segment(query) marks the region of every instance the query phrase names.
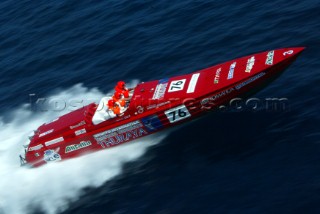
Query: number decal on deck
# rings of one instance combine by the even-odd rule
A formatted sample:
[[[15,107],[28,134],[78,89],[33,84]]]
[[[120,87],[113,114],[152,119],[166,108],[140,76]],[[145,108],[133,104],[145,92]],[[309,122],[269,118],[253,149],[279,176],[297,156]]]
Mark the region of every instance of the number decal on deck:
[[[191,116],[191,115],[185,105],[182,105],[175,108],[171,109],[170,109],[164,112],[165,113],[167,117],[170,122],[170,123],[174,123],[181,120]]]
[[[283,55],[286,56],[288,54],[289,55],[293,54],[293,50],[291,50],[284,52]]]
[[[173,92],[183,90],[185,82],[186,82],[186,79],[181,79],[183,80],[176,80],[171,82],[169,88],[168,92]]]

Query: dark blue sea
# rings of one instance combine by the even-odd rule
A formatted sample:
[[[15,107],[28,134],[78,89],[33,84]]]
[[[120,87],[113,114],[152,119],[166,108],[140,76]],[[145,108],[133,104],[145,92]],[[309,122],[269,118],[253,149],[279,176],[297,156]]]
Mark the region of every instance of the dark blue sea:
[[[260,213],[320,213],[320,88],[320,15],[320,2],[315,0],[299,1],[295,0],[263,1],[259,0],[239,1],[232,0],[218,1],[192,1],[188,0],[138,1],[119,0],[97,1],[25,1],[2,0],[0,4],[0,201],[0,213],[66,213],[110,213],[114,214],[137,213],[175,214],[179,213],[215,213],[219,214]],[[61,115],[57,109],[34,108],[37,98],[55,98],[66,100],[81,98],[88,100],[100,98],[111,91],[118,80],[123,80],[131,84],[188,73],[239,57],[258,52],[292,46],[306,46],[306,50],[278,79],[253,96],[260,99],[273,98],[287,98],[287,107],[280,111],[271,111],[263,107],[255,111],[224,111],[214,112],[187,124],[139,141],[103,152],[37,169],[20,169],[18,156],[24,140],[32,129]]]

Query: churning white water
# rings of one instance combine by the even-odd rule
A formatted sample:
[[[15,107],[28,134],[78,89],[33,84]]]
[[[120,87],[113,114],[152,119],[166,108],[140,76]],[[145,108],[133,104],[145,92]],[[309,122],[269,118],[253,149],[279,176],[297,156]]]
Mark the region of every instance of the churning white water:
[[[135,160],[144,154],[147,148],[161,141],[167,135],[163,133],[144,138],[131,143],[126,144],[106,150],[91,154],[67,161],[46,165],[40,168],[30,169],[21,167],[18,156],[22,150],[22,145],[26,140],[29,133],[43,123],[50,121],[67,112],[74,109],[67,107],[65,111],[54,111],[52,108],[45,112],[33,111],[30,108],[30,104],[26,104],[11,111],[12,118],[6,119],[5,123],[0,117],[0,213],[11,213],[9,214],[33,212],[31,207],[41,208],[45,213],[57,213],[68,208],[69,201],[76,201],[84,187],[97,187],[121,173],[122,167],[125,162],[131,161]],[[51,96],[57,100],[84,99],[89,98],[98,101],[104,94],[96,88],[89,89],[79,84],[65,90],[58,92]]]

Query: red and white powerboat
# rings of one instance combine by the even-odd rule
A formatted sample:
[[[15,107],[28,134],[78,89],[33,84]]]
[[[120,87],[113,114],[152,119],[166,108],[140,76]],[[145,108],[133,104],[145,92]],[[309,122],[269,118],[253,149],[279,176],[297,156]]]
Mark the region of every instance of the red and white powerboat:
[[[130,95],[130,102],[122,111],[121,115],[115,115],[106,107],[110,97],[103,97],[99,103],[93,103],[62,116],[48,123],[43,124],[34,132],[25,148],[25,154],[20,156],[21,164],[36,167],[47,163],[65,160],[100,150],[105,149],[143,137],[175,125],[188,121],[201,115],[210,109],[214,109],[236,97],[243,97],[259,89],[281,74],[298,56],[304,49],[304,47],[296,47],[273,50],[259,53],[236,59],[189,74],[140,83],[136,86]]]

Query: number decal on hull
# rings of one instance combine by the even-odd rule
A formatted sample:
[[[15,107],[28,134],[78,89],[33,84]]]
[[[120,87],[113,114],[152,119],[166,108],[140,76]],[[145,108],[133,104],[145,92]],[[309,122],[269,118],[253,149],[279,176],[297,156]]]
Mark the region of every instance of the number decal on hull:
[[[293,50],[290,50],[283,53],[284,56],[293,54]]]
[[[175,108],[171,109],[170,109],[164,112],[170,122],[170,123],[174,123],[181,120],[191,116],[191,115],[185,105],[182,105]]]
[[[180,80],[172,81],[170,84],[168,92],[173,92],[183,90],[186,79],[184,79]]]

